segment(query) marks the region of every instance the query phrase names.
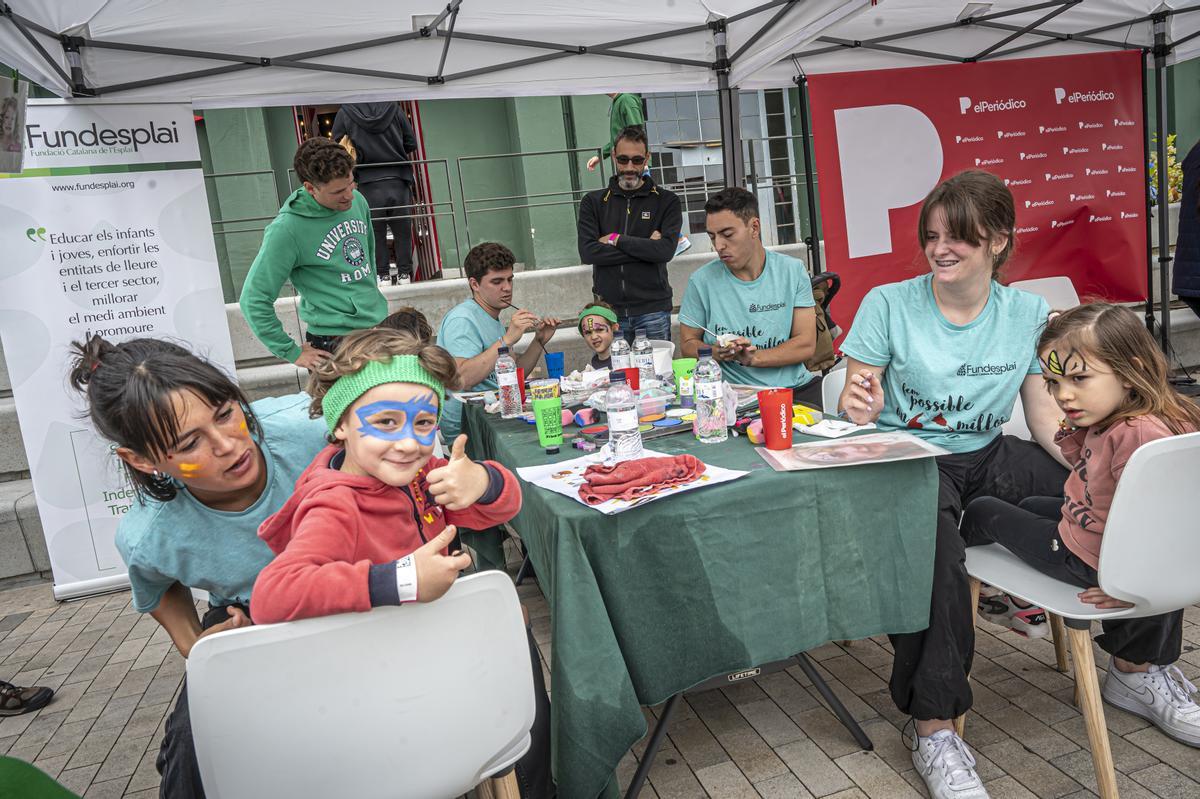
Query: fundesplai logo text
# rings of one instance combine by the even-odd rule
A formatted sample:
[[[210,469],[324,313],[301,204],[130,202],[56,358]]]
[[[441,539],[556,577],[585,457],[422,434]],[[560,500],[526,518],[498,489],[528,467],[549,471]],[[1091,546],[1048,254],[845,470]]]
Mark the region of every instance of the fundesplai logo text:
[[[1059,87],[1054,89],[1054,95],[1056,104],[1062,104],[1064,101],[1070,104],[1077,103],[1086,103],[1112,101],[1115,100],[1115,93],[1101,89],[1086,91],[1076,91],[1069,93],[1063,88]]]
[[[1026,100],[1018,98],[1009,98],[1001,100],[983,100],[976,103],[969,96],[959,96],[960,113],[964,115],[970,111],[977,113],[984,113],[1022,109],[1027,106]]]
[[[136,153],[143,144],[179,144],[178,124],[173,120],[166,126],[149,119],[143,125],[135,127],[102,127],[96,122],[81,128],[59,128],[47,131],[42,125],[34,123],[26,125],[26,137],[29,150],[66,150],[77,151],[81,149],[116,147],[130,148]]]

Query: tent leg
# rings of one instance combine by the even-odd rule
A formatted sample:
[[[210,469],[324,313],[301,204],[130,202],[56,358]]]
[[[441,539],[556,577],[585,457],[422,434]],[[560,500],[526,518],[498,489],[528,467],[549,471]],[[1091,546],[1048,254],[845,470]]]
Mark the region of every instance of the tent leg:
[[[1169,202],[1168,191],[1166,104],[1168,100],[1166,85],[1166,57],[1171,50],[1166,41],[1166,14],[1155,14],[1154,19],[1154,61],[1156,100],[1155,114],[1156,118],[1158,181],[1157,191],[1159,243],[1158,250],[1161,347],[1169,359],[1170,345],[1170,252],[1168,206]]]
[[[1147,189],[1144,198],[1144,213],[1146,240],[1146,300],[1144,308],[1146,329],[1153,336],[1156,331],[1156,324],[1154,306],[1154,256],[1152,240],[1153,213],[1153,201]],[[1143,163],[1149,164],[1149,138],[1146,134],[1149,130],[1149,105],[1150,99],[1146,76],[1150,66],[1147,58],[1148,52],[1144,50],[1141,75],[1142,95]]]
[[[812,154],[812,143],[809,130],[809,101],[807,87],[807,76],[802,73],[795,78],[799,91],[801,132],[809,225],[809,236],[804,239],[809,249],[811,272],[813,276],[822,273],[822,255],[820,245],[821,239],[818,227],[816,200],[813,179]]]
[[[740,105],[738,88],[730,86],[729,79],[730,61],[727,54],[725,20],[717,20],[710,24],[714,32],[716,51],[716,59],[715,68],[717,73],[718,87],[717,93],[722,141],[724,183],[726,187],[744,187],[746,174],[740,132]]]

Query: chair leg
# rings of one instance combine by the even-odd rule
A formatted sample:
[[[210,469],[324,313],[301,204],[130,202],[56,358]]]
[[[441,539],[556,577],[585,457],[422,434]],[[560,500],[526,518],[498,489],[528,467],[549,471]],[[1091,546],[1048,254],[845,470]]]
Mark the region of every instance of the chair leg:
[[[519,784],[514,770],[510,769],[507,774],[499,777],[494,777],[486,780],[477,787],[476,792],[479,799],[520,799]]]
[[[977,627],[978,604],[981,588],[981,581],[973,577],[969,578],[971,601],[971,615],[973,628]],[[956,734],[960,737],[964,735],[966,715],[964,714],[955,719],[954,724]]]
[[[1077,691],[1090,743],[1099,792],[1101,799],[1118,799],[1114,767],[1093,656],[1089,622],[1084,621],[1066,620],[1072,655],[1075,665]]]
[[[1067,638],[1062,617],[1051,613],[1047,613],[1049,619],[1055,651],[1057,671],[1064,674],[1069,673],[1068,652]]]

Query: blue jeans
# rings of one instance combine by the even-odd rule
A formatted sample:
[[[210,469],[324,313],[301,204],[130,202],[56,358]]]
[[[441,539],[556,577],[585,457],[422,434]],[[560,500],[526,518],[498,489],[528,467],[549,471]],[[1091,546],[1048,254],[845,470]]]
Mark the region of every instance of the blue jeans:
[[[633,344],[637,330],[644,330],[648,339],[671,341],[671,328],[670,311],[659,311],[645,314],[619,318],[618,322],[622,333],[627,341]]]

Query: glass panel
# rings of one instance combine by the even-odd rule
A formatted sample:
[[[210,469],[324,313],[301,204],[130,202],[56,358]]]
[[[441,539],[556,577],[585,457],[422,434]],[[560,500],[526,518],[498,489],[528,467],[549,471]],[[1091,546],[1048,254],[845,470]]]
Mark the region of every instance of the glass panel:
[[[702,136],[706,141],[718,140],[721,139],[721,132],[719,120],[715,119],[702,119],[700,123]]]
[[[719,111],[716,94],[709,92],[699,94],[699,114],[701,118],[719,118]]]
[[[781,90],[768,90],[763,92],[765,106],[767,114],[781,114],[785,112]]]
[[[680,140],[687,141],[695,141],[700,139],[701,135],[699,121],[695,119],[680,119]]]

